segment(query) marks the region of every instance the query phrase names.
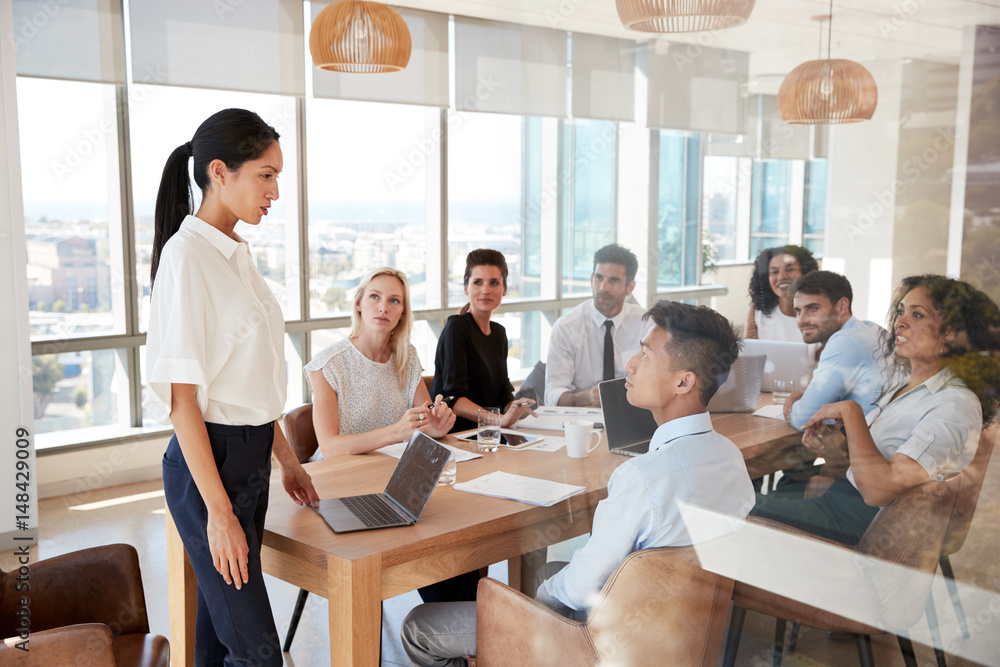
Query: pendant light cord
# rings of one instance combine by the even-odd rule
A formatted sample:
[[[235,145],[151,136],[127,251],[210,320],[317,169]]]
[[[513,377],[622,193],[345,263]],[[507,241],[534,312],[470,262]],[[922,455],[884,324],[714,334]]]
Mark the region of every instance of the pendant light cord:
[[[830,0],[829,18],[828,39],[828,55],[827,60],[830,60],[832,39],[833,0]]]

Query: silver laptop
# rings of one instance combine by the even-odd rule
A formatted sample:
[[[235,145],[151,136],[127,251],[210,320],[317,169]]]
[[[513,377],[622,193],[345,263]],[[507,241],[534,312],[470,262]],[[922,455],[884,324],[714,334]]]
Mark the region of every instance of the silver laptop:
[[[814,350],[816,346],[801,342],[773,341],[749,339],[744,341],[743,354],[761,354],[767,357],[763,376],[761,390],[767,392],[779,391],[790,392],[802,392],[811,380],[812,372],[815,366]]]
[[[757,409],[757,406],[766,359],[765,355],[751,354],[744,350],[732,365],[726,380],[709,402],[707,408],[710,413],[721,412],[751,412]]]
[[[604,422],[609,448],[612,453],[628,456],[638,456],[648,451],[650,441],[657,425],[650,411],[633,405],[627,400],[626,377],[602,382],[598,385]]]
[[[321,500],[315,510],[335,532],[341,533],[414,524],[418,520],[444,468],[449,456],[449,450],[426,435],[415,430],[383,493]]]

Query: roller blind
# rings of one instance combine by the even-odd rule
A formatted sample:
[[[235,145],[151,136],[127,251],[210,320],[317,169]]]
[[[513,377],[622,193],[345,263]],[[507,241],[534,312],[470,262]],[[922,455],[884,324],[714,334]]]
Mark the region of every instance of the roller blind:
[[[749,53],[705,47],[696,44],[670,43],[663,40],[653,40],[647,46],[648,112],[647,121],[650,128],[716,132],[731,134],[745,134],[746,107],[745,94],[748,79]]]
[[[118,84],[124,84],[125,80],[123,20],[120,3],[114,0],[52,0],[45,2],[34,0],[13,0],[14,32],[3,37],[13,42],[16,54],[16,70],[18,75]]]
[[[407,67],[402,72],[375,74],[362,74],[340,73],[321,70],[308,63],[313,75],[313,95],[317,97],[411,104],[442,107],[447,107],[449,102],[448,35],[448,15],[395,7],[406,23],[411,34],[412,50]],[[312,21],[327,6],[327,2],[312,2]]]
[[[574,117],[632,122],[635,118],[634,104],[636,51],[641,45],[634,41],[573,32],[571,41],[572,47],[572,112]]]
[[[460,17],[455,17],[456,108],[462,110],[537,116],[565,117],[567,112],[567,33],[563,31]]]
[[[130,8],[133,79],[139,82],[300,96],[304,94],[303,3],[298,0],[131,0]]]

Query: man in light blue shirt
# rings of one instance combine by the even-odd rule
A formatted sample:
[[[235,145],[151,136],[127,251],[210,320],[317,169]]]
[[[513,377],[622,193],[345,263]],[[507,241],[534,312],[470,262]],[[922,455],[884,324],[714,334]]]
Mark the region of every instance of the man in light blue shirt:
[[[692,543],[679,511],[682,502],[743,519],[754,505],[755,497],[741,452],[732,442],[715,432],[705,406],[727,376],[732,362],[738,355],[739,343],[730,323],[715,310],[662,300],[645,315],[656,323],[642,341],[640,351],[626,364],[628,401],[651,411],[658,426],[647,454],[627,460],[614,471],[608,484],[608,497],[596,507],[591,538],[566,565],[543,583],[538,591],[538,600],[562,614],[578,618],[586,616],[612,572],[627,555],[638,549],[667,546],[685,546]],[[462,657],[475,653],[475,602],[423,604],[412,611],[402,625],[403,645],[413,665],[429,666],[462,665]]]
[[[858,403],[866,414],[873,408],[881,392],[884,380],[881,348],[882,327],[872,322],[859,320],[852,315],[851,308],[853,293],[849,281],[842,275],[828,271],[814,271],[799,278],[791,287],[798,326],[806,343],[824,343],[817,367],[805,392],[789,396],[784,405],[784,416],[791,425],[800,430],[823,405],[845,400],[852,400]]]

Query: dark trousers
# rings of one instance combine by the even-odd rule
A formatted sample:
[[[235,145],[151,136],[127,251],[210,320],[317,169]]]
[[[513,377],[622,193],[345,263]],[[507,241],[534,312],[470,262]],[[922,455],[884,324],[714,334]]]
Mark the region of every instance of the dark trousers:
[[[239,590],[227,584],[215,568],[207,539],[207,510],[184,459],[176,435],[172,438],[164,455],[162,465],[166,503],[183,542],[197,579],[198,603],[195,640],[195,667],[244,667],[281,666],[283,662],[279,641],[263,577],[260,554],[269,489],[270,459],[274,433],[273,423],[260,426],[234,426],[206,423],[215,462],[237,518],[245,533],[248,546],[248,582]]]
[[[816,535],[850,545],[857,544],[880,509],[866,505],[861,495],[845,477],[836,481],[823,496],[809,499],[796,499],[757,494],[755,506],[750,515],[771,519],[800,529]]]

